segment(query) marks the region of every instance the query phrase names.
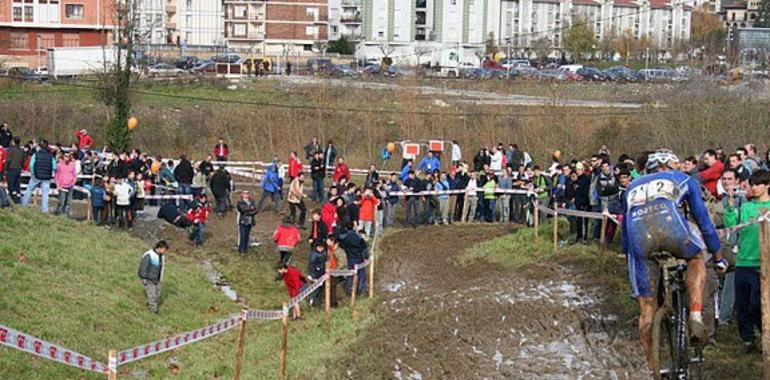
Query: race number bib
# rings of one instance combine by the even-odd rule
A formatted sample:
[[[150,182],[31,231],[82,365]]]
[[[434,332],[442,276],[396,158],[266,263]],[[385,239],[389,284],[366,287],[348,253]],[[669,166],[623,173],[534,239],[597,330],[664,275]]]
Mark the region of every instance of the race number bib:
[[[674,182],[669,180],[662,179],[652,181],[634,188],[629,192],[626,199],[628,208],[644,205],[646,203],[656,199],[663,198],[674,201],[678,200],[679,192],[678,188]]]

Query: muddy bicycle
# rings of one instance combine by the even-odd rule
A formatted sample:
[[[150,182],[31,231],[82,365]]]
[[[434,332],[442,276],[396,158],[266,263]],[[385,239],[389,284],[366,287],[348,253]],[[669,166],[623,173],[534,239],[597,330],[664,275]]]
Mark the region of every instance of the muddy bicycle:
[[[667,253],[661,253],[650,256],[657,262],[660,271],[659,302],[660,306],[655,315],[652,327],[652,345],[653,365],[652,372],[655,379],[698,380],[702,378],[703,355],[701,345],[690,345],[690,337],[688,327],[688,318],[689,314],[685,278],[687,267],[687,261],[675,257]]]

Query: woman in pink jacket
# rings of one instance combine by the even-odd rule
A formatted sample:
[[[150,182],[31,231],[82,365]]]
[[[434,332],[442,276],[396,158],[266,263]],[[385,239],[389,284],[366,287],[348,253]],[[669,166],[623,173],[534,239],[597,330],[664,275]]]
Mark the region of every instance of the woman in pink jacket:
[[[73,189],[77,180],[76,162],[72,158],[71,153],[65,153],[63,158],[57,164],[54,179],[58,192],[58,206],[56,210],[56,214],[64,214],[68,217],[70,213]]]

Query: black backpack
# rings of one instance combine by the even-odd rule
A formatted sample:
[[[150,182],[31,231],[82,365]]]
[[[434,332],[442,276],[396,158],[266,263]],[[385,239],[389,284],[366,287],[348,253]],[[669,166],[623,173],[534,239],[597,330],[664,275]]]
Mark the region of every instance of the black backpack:
[[[1,187],[0,188],[0,208],[6,208],[10,206],[10,198],[9,200],[8,194],[5,188]]]

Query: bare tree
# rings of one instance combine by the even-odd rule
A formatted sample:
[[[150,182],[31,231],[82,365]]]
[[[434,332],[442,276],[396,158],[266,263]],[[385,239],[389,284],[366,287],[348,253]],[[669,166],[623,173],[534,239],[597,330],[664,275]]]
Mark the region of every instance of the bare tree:
[[[429,47],[424,45],[419,45],[414,48],[414,53],[417,59],[417,66],[421,66],[421,58],[428,55],[434,50]]]

